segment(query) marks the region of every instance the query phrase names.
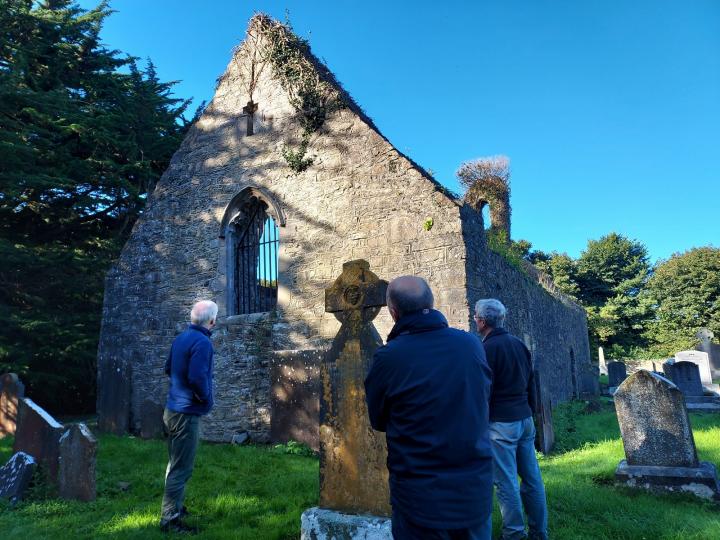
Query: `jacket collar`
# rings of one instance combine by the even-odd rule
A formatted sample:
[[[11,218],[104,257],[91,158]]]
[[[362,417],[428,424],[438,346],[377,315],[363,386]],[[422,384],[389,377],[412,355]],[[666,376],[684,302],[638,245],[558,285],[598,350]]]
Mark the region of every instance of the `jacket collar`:
[[[448,327],[448,323],[443,314],[436,310],[432,309],[425,309],[407,314],[402,317],[396,322],[387,338],[388,342],[400,335],[419,333],[436,330]]]
[[[195,330],[199,331],[209,337],[212,335],[212,331],[208,329],[203,326],[192,323],[191,322],[188,326],[189,329]]]
[[[494,328],[488,335],[482,338],[483,343],[484,342],[493,337],[506,334],[509,332],[506,329],[502,328]]]

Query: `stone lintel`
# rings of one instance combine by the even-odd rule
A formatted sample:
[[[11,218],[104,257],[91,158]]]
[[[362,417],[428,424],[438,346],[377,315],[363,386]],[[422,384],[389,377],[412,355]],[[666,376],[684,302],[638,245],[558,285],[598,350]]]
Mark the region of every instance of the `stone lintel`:
[[[359,515],[347,514],[332,510],[313,507],[302,513],[301,520],[301,540],[392,540],[391,523],[391,518],[368,515]]]
[[[628,465],[626,460],[621,460],[616,470],[615,476],[617,483],[634,488],[640,488],[652,491],[683,493],[689,493],[701,498],[720,501],[720,486],[714,464],[707,462],[700,462],[699,467],[677,467]]]

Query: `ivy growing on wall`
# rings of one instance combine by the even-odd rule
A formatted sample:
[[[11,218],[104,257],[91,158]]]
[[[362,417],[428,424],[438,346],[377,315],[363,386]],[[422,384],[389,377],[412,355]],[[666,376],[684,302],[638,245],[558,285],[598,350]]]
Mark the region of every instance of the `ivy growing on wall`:
[[[321,129],[329,115],[345,106],[344,102],[338,91],[322,75],[329,72],[324,65],[313,63],[308,41],[295,35],[289,23],[282,24],[265,15],[256,15],[251,22],[251,27],[257,28],[263,37],[266,57],[272,66],[283,88],[287,92],[291,104],[298,114],[301,130],[300,143],[295,147],[286,144],[282,150],[282,154],[288,165],[295,172],[302,172],[313,164],[315,158],[307,156],[312,136]]]

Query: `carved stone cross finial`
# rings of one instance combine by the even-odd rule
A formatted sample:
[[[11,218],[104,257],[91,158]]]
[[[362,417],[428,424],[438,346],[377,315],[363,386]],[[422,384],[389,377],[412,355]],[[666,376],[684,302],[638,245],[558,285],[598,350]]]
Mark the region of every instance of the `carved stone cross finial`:
[[[258,104],[253,102],[252,99],[243,107],[242,111],[246,116],[246,135],[253,135],[253,127],[254,115],[258,108]]]
[[[333,313],[342,325],[322,363],[321,374],[322,385],[320,419],[320,507],[347,512],[390,515],[387,466],[387,450],[383,434],[374,431],[370,425],[365,400],[364,379],[372,363],[373,353],[383,342],[371,322],[385,304],[386,282],[370,271],[368,261],[356,260],[344,264],[342,273],[325,292],[326,312]]]

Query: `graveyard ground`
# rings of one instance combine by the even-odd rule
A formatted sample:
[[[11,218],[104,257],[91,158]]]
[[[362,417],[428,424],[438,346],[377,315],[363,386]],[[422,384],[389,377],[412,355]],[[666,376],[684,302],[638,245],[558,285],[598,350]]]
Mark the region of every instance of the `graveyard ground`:
[[[614,488],[612,484],[614,468],[623,456],[622,444],[612,403],[606,400],[594,405],[578,402],[564,405],[554,411],[557,445],[553,454],[540,460],[548,492],[552,539],[647,539],[657,540],[717,539],[720,529],[719,507],[685,496],[658,496]],[[313,457],[293,454],[298,448],[243,447],[203,444],[198,455],[196,472],[189,486],[187,505],[198,514],[197,521],[204,531],[198,538],[219,539],[290,539],[299,537],[299,517],[303,509],[316,504],[318,489],[318,461]],[[0,528],[2,539],[51,538],[100,539],[164,538],[158,530],[157,517],[162,489],[165,449],[163,442],[101,435],[98,465],[98,500],[89,504],[52,500],[41,488],[35,488],[30,499],[14,508],[0,501]],[[720,414],[690,415],[700,458],[720,465]],[[5,462],[11,454],[11,439],[0,440],[0,461]],[[495,532],[499,533],[499,513],[495,508]],[[130,484],[125,490],[119,485],[122,481]]]

